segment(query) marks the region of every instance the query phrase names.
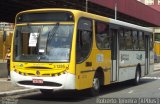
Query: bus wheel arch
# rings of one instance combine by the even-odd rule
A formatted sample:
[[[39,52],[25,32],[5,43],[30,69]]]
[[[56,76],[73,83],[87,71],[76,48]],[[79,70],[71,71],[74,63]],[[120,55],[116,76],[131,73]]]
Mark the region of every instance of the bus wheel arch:
[[[93,75],[99,77],[100,81],[100,85],[103,86],[104,84],[104,73],[103,68],[100,67],[99,66],[95,72],[95,75]]]

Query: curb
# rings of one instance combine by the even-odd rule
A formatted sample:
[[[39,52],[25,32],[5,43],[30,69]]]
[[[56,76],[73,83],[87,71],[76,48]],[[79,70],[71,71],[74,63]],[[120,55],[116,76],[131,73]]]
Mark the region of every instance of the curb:
[[[157,68],[159,69],[153,70],[153,72],[160,71],[160,68]]]
[[[37,92],[39,90],[35,89],[21,89],[19,90],[14,90],[10,91],[0,92],[0,97],[9,96],[22,94],[34,92]]]

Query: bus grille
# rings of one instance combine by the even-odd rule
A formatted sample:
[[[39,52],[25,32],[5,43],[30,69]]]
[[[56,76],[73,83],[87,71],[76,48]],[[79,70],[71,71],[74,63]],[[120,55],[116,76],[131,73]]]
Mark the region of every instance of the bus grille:
[[[45,81],[45,82],[38,84],[40,83],[34,83],[31,81],[19,81],[18,83],[22,85],[29,85],[42,86],[52,86],[59,87],[63,85],[58,83],[53,82],[49,82]]]
[[[63,74],[66,74],[66,71],[61,71],[63,72],[55,73],[47,73],[40,75],[38,75],[38,76],[51,77],[59,76]],[[32,73],[28,73],[19,71],[15,69],[14,71],[19,74],[21,75],[28,76],[28,75],[31,76],[37,76],[36,74]]]

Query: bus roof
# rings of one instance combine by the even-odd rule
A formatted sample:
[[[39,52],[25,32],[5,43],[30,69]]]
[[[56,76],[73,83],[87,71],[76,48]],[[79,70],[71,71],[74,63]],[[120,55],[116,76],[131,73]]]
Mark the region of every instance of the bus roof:
[[[145,31],[148,32],[153,32],[153,28],[149,27],[144,27],[137,25],[125,22],[113,19],[109,18],[111,19],[111,23],[119,25],[124,26],[131,28],[132,28]]]
[[[74,14],[82,14],[83,16],[87,16],[87,17],[95,19],[106,22],[115,24],[121,26],[123,26],[136,29],[148,32],[153,32],[153,28],[145,27],[144,27],[137,25],[129,23],[123,21],[117,20],[110,18],[102,16],[96,14],[88,13],[83,11],[72,9],[55,8],[46,8],[42,9],[36,9],[23,11],[17,14],[18,15],[22,13],[35,12],[39,12],[54,11],[65,11],[72,12]],[[90,16],[85,15],[87,14]]]

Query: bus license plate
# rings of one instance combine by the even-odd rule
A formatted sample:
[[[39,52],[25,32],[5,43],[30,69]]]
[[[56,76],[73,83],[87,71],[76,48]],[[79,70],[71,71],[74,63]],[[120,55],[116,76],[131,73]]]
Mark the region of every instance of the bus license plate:
[[[32,83],[37,84],[43,84],[43,80],[41,79],[34,79],[33,78]]]

